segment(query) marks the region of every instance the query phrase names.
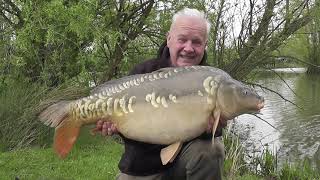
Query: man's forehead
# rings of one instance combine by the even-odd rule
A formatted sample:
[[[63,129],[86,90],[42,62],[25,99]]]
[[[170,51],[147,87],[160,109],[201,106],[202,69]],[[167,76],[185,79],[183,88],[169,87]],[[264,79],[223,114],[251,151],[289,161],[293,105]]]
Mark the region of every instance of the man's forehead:
[[[194,34],[179,32],[181,33],[178,33],[176,34],[177,38],[186,38],[194,40],[199,40],[203,41],[205,37],[204,34]]]
[[[184,38],[199,39],[204,40],[206,37],[206,33],[205,29],[192,28],[188,26],[179,26],[175,28],[173,28],[171,33],[173,33],[176,37],[180,38]]]
[[[182,17],[180,17],[176,19],[175,23],[172,25],[177,26],[184,26],[195,27],[199,28],[206,29],[206,22],[202,19],[198,17],[186,16]]]
[[[185,17],[187,18],[179,17],[181,18],[177,18],[177,19],[173,25],[171,30],[176,31],[182,32],[185,31],[191,31],[198,32],[205,35],[207,31],[206,30],[206,23],[201,19],[194,17]]]

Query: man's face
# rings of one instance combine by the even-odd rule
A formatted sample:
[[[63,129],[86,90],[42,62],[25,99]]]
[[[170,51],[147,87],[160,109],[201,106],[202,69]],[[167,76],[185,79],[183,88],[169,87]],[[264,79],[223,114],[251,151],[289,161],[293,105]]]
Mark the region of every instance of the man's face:
[[[207,41],[207,36],[206,23],[198,18],[192,17],[179,17],[173,25],[167,37],[167,45],[169,49],[170,55],[170,59],[173,66],[185,66],[198,65],[201,61],[203,57]]]

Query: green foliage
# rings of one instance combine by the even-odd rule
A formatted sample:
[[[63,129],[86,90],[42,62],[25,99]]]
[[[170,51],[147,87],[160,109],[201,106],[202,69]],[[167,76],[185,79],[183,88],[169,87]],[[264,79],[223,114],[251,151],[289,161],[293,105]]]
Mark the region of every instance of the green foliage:
[[[39,83],[35,83],[29,82],[24,79],[15,80],[7,79],[5,83],[1,84],[0,89],[0,146],[0,150],[4,151],[14,149],[25,147],[32,145],[44,146],[52,141],[47,139],[52,137],[53,129],[45,126],[37,118],[38,114],[46,107],[60,100],[70,100],[85,96],[89,94],[89,88],[83,87],[76,87],[70,83],[62,85],[54,89],[47,88]]]
[[[287,56],[296,58],[303,61],[308,61],[309,47],[309,43],[307,38],[308,34],[307,34],[306,30],[302,29],[297,32],[297,33],[293,35],[280,47],[278,51],[274,53],[277,56]],[[301,63],[303,62],[295,61],[293,58],[293,62],[296,64],[300,64],[300,66],[305,66],[306,64]],[[287,67],[289,64],[288,62]]]
[[[226,177],[232,179],[240,175],[246,174],[248,171],[248,169],[245,165],[244,167],[245,161],[244,155],[245,156],[244,150],[240,143],[239,138],[234,135],[228,132],[224,134],[223,140],[225,147],[225,153],[226,151],[225,157],[224,168],[223,170]]]
[[[18,81],[8,80],[5,85],[0,87],[0,146],[1,151],[14,149],[28,146],[34,144],[41,144],[45,143],[50,132],[48,128],[44,127],[36,118],[36,109],[34,109],[38,104],[41,98],[46,90],[47,89],[38,85],[40,84],[35,84],[29,83],[25,81],[19,80]]]
[[[319,38],[320,20],[319,22],[320,13],[319,8],[313,12],[312,16],[312,21],[307,25],[288,38],[275,54],[282,56],[290,56],[298,59],[300,61],[295,61],[294,66],[298,64],[303,66],[308,67],[308,72],[320,72],[320,67],[315,67],[320,64],[320,57]]]
[[[308,35],[309,44],[310,42],[309,49],[309,62],[311,63],[308,67],[308,73],[311,74],[313,73],[316,74],[320,73],[320,19],[320,12],[319,7],[315,13],[314,12],[314,17],[312,21],[307,27],[309,29],[310,33],[309,37]]]
[[[79,49],[90,38],[90,33],[84,28],[78,29],[80,22],[87,27],[90,17],[87,9],[79,7],[71,8],[66,7],[62,2],[57,0],[48,2],[44,1],[26,3],[24,6],[24,15],[26,18],[24,28],[17,31],[17,37],[15,42],[17,50],[16,57],[15,59],[18,61],[17,68],[20,68],[20,73],[34,81],[42,80],[42,81],[50,86],[56,86],[64,82],[68,79],[78,75],[82,71],[83,65],[81,61]],[[84,37],[84,33],[88,33],[88,35]]]
[[[251,163],[253,166],[255,170],[255,173],[260,175],[264,177],[269,177],[267,176],[273,177],[276,175],[277,167],[277,155],[272,153],[273,152],[268,149],[266,149],[262,152],[261,156],[254,157]]]
[[[277,160],[276,155],[273,155],[271,151],[267,149],[266,149],[264,153],[263,162],[261,167],[262,167],[261,173],[263,173],[261,174],[265,176],[268,175],[274,175],[276,171],[277,167],[276,168],[277,164]]]
[[[223,174],[226,179],[245,180],[268,179],[273,179],[290,180],[295,179],[299,180],[320,179],[320,173],[312,166],[311,162],[307,160],[303,160],[299,162],[292,163],[291,165],[287,163],[279,168],[277,157],[278,155],[267,149],[266,149],[258,156],[247,158],[250,155],[244,149],[241,145],[238,137],[229,132],[225,132],[223,138],[225,146],[225,150],[226,154],[224,164]]]
[[[315,171],[311,165],[311,164],[309,161],[305,160],[301,162],[293,165],[291,165],[288,163],[286,163],[283,167],[280,172],[280,179],[283,180],[304,180],[315,179],[319,179],[320,177],[320,173]]]

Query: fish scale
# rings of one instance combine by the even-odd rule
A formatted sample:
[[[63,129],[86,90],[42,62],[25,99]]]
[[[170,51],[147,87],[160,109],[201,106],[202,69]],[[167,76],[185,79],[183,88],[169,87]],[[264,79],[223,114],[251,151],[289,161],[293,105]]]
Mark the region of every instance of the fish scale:
[[[138,77],[126,82],[116,84],[107,89],[90,97],[90,99],[84,98],[80,100],[77,101],[79,101],[75,107],[70,111],[74,111],[77,113],[73,113],[76,117],[74,118],[82,119],[91,118],[89,119],[99,116],[98,114],[102,112],[101,116],[107,116],[108,114],[106,110],[111,108],[109,107],[117,107],[112,109],[117,109],[120,104],[118,99],[114,99],[112,102],[111,106],[102,106],[104,107],[108,109],[100,108],[102,107],[98,108],[97,107],[101,106],[100,103],[103,103],[105,99],[110,98],[111,94],[110,95],[110,90],[113,94],[111,95],[115,96],[124,90],[130,88],[130,87],[139,86],[141,82],[142,83],[143,83],[145,79],[142,75],[140,78]],[[166,73],[165,73],[161,71],[159,72],[155,72],[149,75],[147,80],[152,81],[156,80],[170,77],[173,73],[170,71]],[[124,104],[121,108],[122,109],[124,113],[128,113]],[[196,70],[196,68],[190,68],[186,67],[183,69],[188,71],[192,70]],[[165,98],[162,98],[162,103],[163,101],[164,106],[167,106]],[[174,69],[173,72],[176,73],[182,72],[182,70],[180,70]],[[95,109],[89,107],[93,104],[95,104],[96,108]],[[155,105],[154,100],[153,99],[152,103],[155,107],[159,105]],[[78,109],[84,109],[81,114],[79,110]],[[162,97],[158,96],[158,97],[159,99]],[[123,103],[126,104],[125,100]],[[125,84],[124,86],[121,84]],[[129,86],[126,85],[129,84]],[[108,96],[105,95],[107,94]]]

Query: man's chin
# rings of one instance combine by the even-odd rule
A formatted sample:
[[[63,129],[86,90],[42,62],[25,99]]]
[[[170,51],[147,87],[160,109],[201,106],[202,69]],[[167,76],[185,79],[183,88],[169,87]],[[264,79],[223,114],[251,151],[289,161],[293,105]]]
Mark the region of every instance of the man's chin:
[[[178,62],[177,64],[179,67],[184,66],[189,66],[198,65],[192,62]]]

